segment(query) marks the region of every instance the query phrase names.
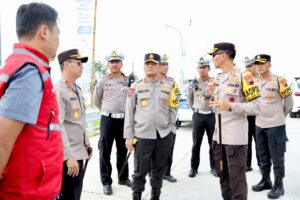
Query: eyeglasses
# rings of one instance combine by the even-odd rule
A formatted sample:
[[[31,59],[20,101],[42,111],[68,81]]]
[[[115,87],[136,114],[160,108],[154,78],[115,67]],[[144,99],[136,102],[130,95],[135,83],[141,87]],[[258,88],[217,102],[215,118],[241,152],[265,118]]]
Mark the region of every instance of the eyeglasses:
[[[214,53],[212,56],[213,58],[217,55],[224,53],[224,51],[222,51],[220,52]]]
[[[82,62],[77,60],[69,59],[71,60],[67,60],[67,62],[70,62],[77,63],[78,66],[81,66],[82,64]]]

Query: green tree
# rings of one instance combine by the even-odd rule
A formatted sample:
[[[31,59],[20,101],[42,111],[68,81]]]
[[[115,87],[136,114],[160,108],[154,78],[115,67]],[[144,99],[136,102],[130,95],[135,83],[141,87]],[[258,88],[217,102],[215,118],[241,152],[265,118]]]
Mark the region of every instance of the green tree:
[[[104,64],[104,62],[98,61],[96,62],[95,63],[94,69],[95,71],[95,76],[94,85],[98,83],[97,82],[101,79],[100,78],[103,76],[108,74],[108,69],[107,65]]]

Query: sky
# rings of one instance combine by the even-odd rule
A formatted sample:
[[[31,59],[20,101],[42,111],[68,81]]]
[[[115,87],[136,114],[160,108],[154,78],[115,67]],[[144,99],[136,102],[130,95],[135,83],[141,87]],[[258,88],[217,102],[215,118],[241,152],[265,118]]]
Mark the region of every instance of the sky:
[[[125,55],[123,71],[128,75],[131,71],[133,66],[135,71],[141,79],[143,75],[143,61],[145,53],[155,52],[169,55],[169,75],[178,79],[181,66],[184,72],[184,78],[194,78],[197,74],[196,68],[198,59],[213,47],[213,43],[224,42],[231,42],[236,45],[237,53],[235,61],[238,67],[244,69],[243,60],[245,56],[253,56],[260,53],[266,53],[272,55],[272,71],[278,74],[285,75],[289,81],[295,76],[300,76],[297,51],[300,46],[300,35],[299,24],[300,14],[297,0],[226,0],[154,0],[150,1],[142,0],[98,0],[96,24],[95,61],[105,61],[105,55],[113,50],[121,51]],[[64,50],[78,46],[78,39],[76,34],[75,5],[76,0],[45,0],[43,1],[58,10],[61,33],[58,53]],[[32,2],[24,0],[10,0],[5,7],[1,5],[1,20],[2,56],[4,60],[11,52],[12,44],[17,41],[15,31],[15,16],[17,8],[21,3]],[[52,76],[55,82],[60,75],[57,60],[51,63],[52,69]],[[212,65],[211,75],[218,73]],[[93,0],[79,0],[89,2]]]

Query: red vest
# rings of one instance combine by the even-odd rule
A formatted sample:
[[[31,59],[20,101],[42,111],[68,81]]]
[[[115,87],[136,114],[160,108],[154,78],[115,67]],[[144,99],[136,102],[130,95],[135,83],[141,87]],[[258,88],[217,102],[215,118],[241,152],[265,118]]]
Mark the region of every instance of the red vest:
[[[0,182],[0,200],[51,200],[57,196],[61,189],[63,158],[63,146],[58,117],[58,108],[56,96],[51,80],[49,72],[49,66],[48,59],[42,54],[34,49],[23,44],[15,44],[13,53],[6,61],[5,65],[0,71],[0,98],[4,95],[8,80],[15,72],[29,63],[35,65],[39,71],[43,84],[43,95],[37,121],[35,125],[30,124],[26,124],[16,140],[7,165],[3,172],[3,178]]]

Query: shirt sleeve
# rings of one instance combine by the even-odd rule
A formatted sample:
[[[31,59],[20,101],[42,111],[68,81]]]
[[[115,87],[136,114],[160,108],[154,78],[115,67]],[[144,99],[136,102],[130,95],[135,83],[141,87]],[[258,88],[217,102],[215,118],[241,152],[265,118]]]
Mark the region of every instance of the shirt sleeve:
[[[136,103],[137,95],[135,90],[136,90],[135,86],[133,86],[134,90],[131,88],[128,89],[132,91],[130,91],[128,96],[127,99],[125,108],[125,112],[124,129],[124,137],[125,139],[129,138],[134,138],[134,116],[136,107]]]
[[[30,124],[36,124],[39,112],[42,99],[43,91],[43,84],[41,76],[38,68],[33,65],[29,64],[21,69],[12,76],[7,84],[8,86],[4,94],[1,99],[0,104],[0,116],[6,118],[15,120]]]
[[[94,102],[94,105],[100,110],[101,110],[102,100],[104,88],[104,85],[102,80],[101,79],[99,83],[97,83],[96,88],[94,92],[93,98]]]
[[[193,100],[194,96],[193,85],[191,84],[189,84],[188,89],[188,97],[187,102],[188,106],[192,109],[193,105]]]
[[[285,115],[286,117],[290,111],[292,111],[294,103],[293,100],[293,95],[289,95],[288,97],[284,98],[284,102],[283,107]]]

